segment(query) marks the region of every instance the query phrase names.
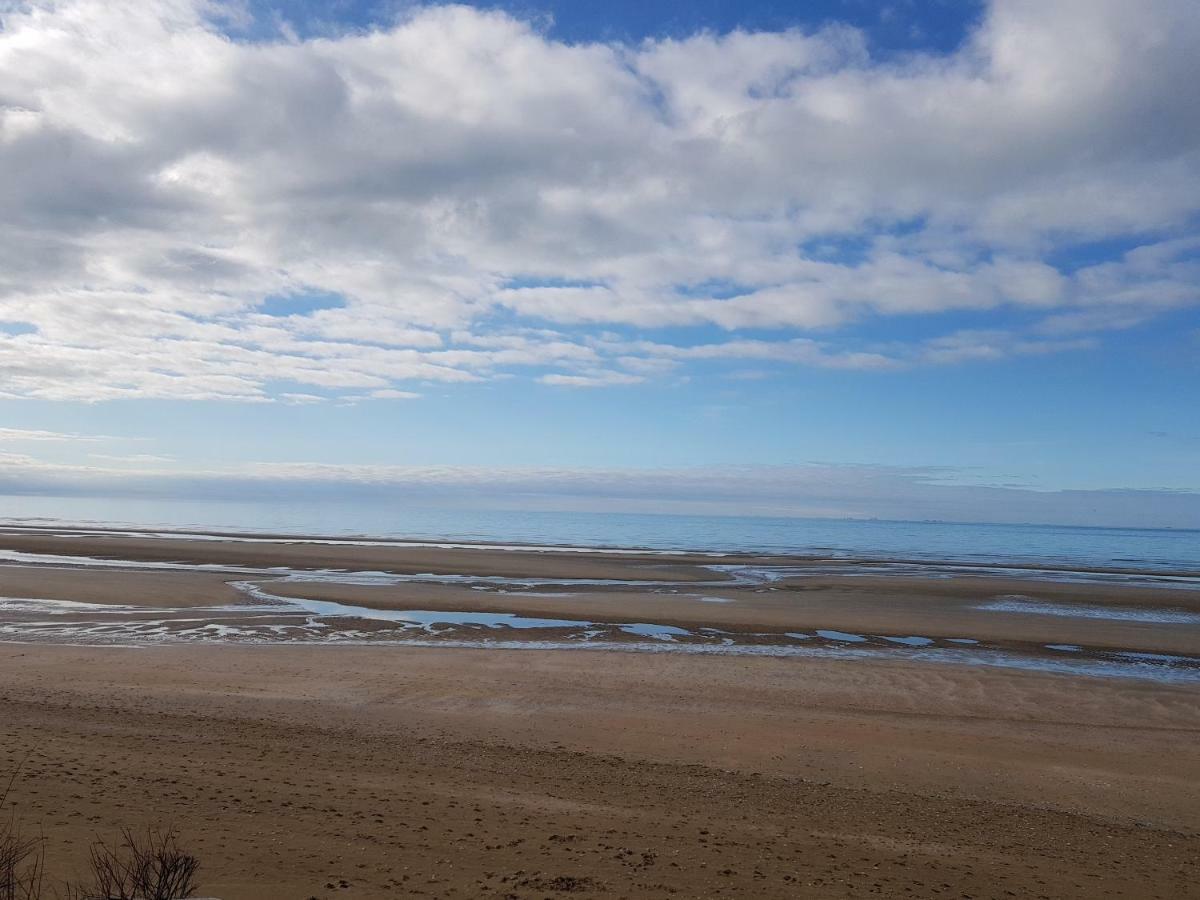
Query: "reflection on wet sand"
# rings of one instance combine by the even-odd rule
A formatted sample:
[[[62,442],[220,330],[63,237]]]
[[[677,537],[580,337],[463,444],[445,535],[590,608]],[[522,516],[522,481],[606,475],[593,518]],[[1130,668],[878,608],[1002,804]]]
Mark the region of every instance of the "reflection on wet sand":
[[[0,533],[0,608],[0,640],[96,644],[174,642],[420,645],[610,650],[789,657],[892,658],[1179,682],[1200,681],[1200,590],[1195,572],[1073,570],[900,561],[811,560],[803,558],[391,542],[126,535],[89,531],[40,534],[15,530]]]
[[[812,632],[743,632],[710,627],[690,628],[663,622],[629,622],[531,616],[510,612],[403,609],[385,609],[271,593],[271,582],[231,581],[245,602],[209,607],[136,606],[25,598],[0,598],[0,639],[14,641],[110,644],[185,642],[426,645],[538,649],[603,649],[649,652],[677,652],[868,659],[901,654],[913,660],[1003,667],[1096,676],[1142,678],[1171,683],[1200,683],[1200,657],[1095,648],[1056,643],[1028,646],[981,641],[974,638],[854,633],[835,629],[816,629]],[[288,574],[277,583],[295,582],[297,576]]]

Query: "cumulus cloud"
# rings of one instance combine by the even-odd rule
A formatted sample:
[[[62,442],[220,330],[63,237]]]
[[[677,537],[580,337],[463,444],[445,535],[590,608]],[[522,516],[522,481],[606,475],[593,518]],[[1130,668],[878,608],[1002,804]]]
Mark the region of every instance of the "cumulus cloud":
[[[370,395],[400,398],[421,384],[471,382],[519,373],[562,387],[634,384],[712,359],[772,360],[797,365],[883,370],[1089,347],[1095,335],[1199,302],[1200,106],[1190,85],[1200,82],[1200,19],[1191,0],[994,0],[968,41],[953,54],[873,60],[863,34],[847,27],[650,40],[636,45],[563,43],[513,15],[458,6],[419,7],[382,27],[309,39],[233,40],[220,29],[242,9],[208,0],[36,0],[0,6],[0,322],[0,397],[94,400],[131,396],[259,401]],[[914,346],[864,346],[854,339],[854,323],[953,312],[978,316],[979,328]],[[1105,241],[1131,248],[1081,267],[1063,264],[1072,247]],[[319,294],[338,298],[326,308],[272,315],[270,300]],[[656,330],[685,326],[726,335],[694,344],[655,338]],[[1017,333],[1001,319],[1013,308],[1034,324]],[[746,340],[749,329],[778,333],[774,340]]]

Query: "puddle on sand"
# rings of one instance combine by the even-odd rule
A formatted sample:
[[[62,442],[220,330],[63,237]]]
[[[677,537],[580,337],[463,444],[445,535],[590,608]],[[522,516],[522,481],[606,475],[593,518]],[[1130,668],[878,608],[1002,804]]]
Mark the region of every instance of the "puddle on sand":
[[[867,638],[861,635],[833,630],[816,630],[817,635],[828,640],[853,643],[863,643],[867,641]]]
[[[629,623],[533,617],[504,612],[448,612],[428,610],[382,610],[327,601],[293,599],[274,595],[254,582],[234,582],[248,602],[215,607],[139,607],[21,598],[0,598],[0,641],[138,645],[169,642],[284,643],[291,644],[425,646],[527,649],[579,649],[845,659],[900,659],[1020,669],[1102,677],[1132,677],[1167,683],[1200,685],[1200,657],[1085,648],[1074,644],[1042,645],[1055,653],[1032,654],[984,645],[972,638],[934,638],[917,635],[865,635],[823,628],[815,633],[739,633],[713,628],[689,629],[660,623]]]
[[[467,612],[451,612],[416,610],[386,610],[304,599],[297,599],[293,601],[296,606],[318,617],[346,617],[391,622],[420,627],[429,632],[436,626],[468,626],[490,628],[499,628],[503,627],[521,629],[546,628],[589,628],[593,623],[587,621],[531,617],[507,613]]]
[[[391,622],[420,627],[424,631],[432,633],[446,627],[469,627],[531,629],[582,629],[590,638],[602,635],[606,629],[613,628],[626,634],[668,641],[681,637],[691,637],[694,633],[678,626],[650,623],[599,623],[587,620],[542,618],[514,614],[465,611],[389,610],[347,605],[335,602],[288,598],[297,606],[321,618],[347,617]],[[254,593],[260,597],[275,597],[256,588]]]
[[[1150,623],[1155,624],[1189,624],[1200,625],[1200,613],[1177,610],[1073,604],[1056,604],[1043,602],[1023,595],[1002,595],[975,608],[986,611],[1062,617]]]

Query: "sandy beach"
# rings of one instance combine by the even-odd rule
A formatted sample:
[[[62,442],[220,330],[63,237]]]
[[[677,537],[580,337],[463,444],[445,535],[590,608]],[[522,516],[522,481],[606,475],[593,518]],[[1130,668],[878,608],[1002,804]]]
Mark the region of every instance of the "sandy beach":
[[[1190,660],[1200,652],[1200,592],[1106,577],[1051,580],[1020,574],[830,574],[813,560],[259,542],[13,532],[0,534],[3,642],[0,646],[0,767],[26,762],[11,798],[22,821],[45,832],[51,871],[65,877],[83,865],[89,840],[123,825],[173,823],[202,861],[202,891],[224,898],[666,896],[1193,897],[1200,872],[1200,695]],[[1072,674],[1074,661],[1106,675]]]
[[[0,900],[842,900],[1200,900],[1200,91],[1200,0],[747,0],[584,2],[561,0],[0,0]]]

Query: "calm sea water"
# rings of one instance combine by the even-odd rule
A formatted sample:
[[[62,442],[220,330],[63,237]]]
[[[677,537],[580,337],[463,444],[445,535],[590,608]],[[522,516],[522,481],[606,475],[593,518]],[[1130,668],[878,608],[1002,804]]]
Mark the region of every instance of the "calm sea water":
[[[585,546],[801,553],[826,556],[988,562],[1062,563],[1083,566],[1124,567],[1151,570],[1200,570],[1200,531],[826,519],[419,508],[368,502],[341,504],[332,501],[255,503],[0,496],[0,520],[29,524],[84,523],[155,528],[189,528],[316,535],[465,540]]]

